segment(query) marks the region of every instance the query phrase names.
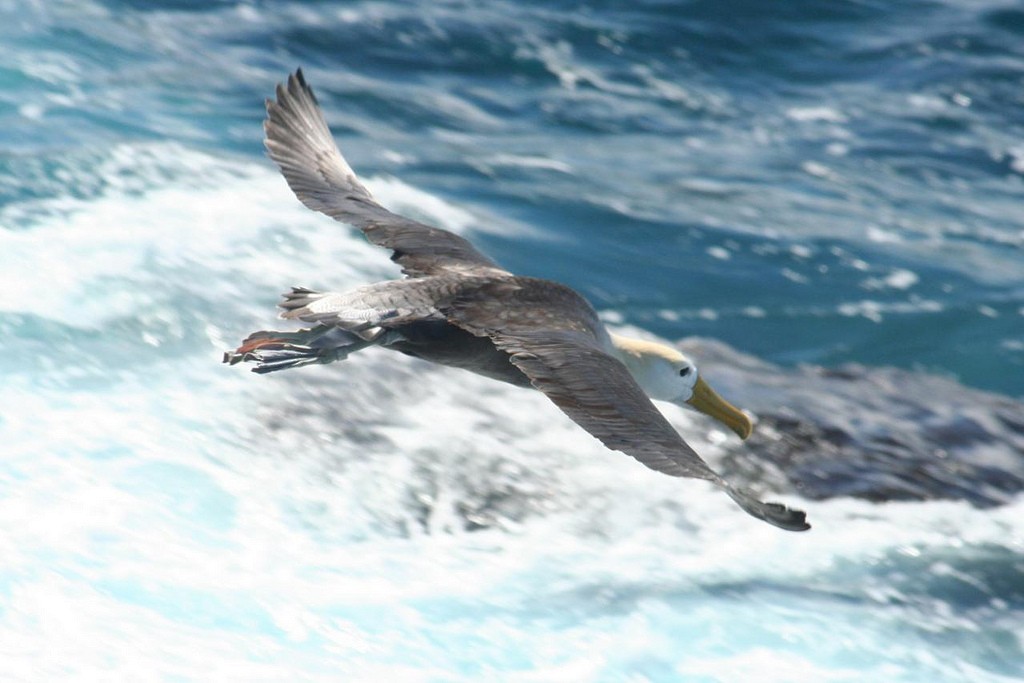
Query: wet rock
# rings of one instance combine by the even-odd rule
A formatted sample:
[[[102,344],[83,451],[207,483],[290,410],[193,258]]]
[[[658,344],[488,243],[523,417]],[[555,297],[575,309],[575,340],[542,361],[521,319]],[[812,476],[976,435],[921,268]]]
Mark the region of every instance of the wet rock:
[[[871,368],[852,364],[833,369],[814,367],[782,368],[743,354],[713,339],[688,339],[680,342],[680,348],[700,359],[702,372],[737,404],[758,415],[758,425],[744,447],[731,447],[720,465],[725,472],[758,488],[770,481],[815,499],[850,496],[876,501],[948,499],[965,500],[980,507],[1003,504],[1024,489],[1024,404],[1011,398],[966,387],[948,378],[891,368]]]

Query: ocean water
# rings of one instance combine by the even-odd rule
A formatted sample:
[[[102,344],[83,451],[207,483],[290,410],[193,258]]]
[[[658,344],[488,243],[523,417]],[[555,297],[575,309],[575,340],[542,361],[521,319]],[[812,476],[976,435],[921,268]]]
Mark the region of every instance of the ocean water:
[[[786,2],[269,2],[0,0],[0,678],[5,680],[270,681],[802,681],[1009,682],[1024,676],[1024,10],[1004,1]],[[296,201],[261,149],[263,98],[294,68],[302,65],[350,162],[386,206],[466,235],[508,269],[567,282],[589,297],[609,323],[676,342],[696,357],[709,381],[759,418],[755,436],[744,445],[699,416],[666,407],[666,415],[707,459],[736,480],[807,510],[813,531],[790,535],[749,518],[704,483],[666,478],[598,445],[539,395],[373,349],[340,364],[262,377],[220,364],[220,355],[252,330],[274,326],[277,295],[292,285],[339,289],[398,275],[386,252]]]

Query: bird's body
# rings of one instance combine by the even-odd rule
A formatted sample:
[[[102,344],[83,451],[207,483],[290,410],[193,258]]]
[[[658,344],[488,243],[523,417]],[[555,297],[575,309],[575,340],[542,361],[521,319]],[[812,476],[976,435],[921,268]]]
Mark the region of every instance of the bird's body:
[[[807,530],[804,513],[775,503],[765,503],[724,481],[692,450],[653,405],[651,398],[688,405],[719,419],[745,439],[751,430],[750,420],[709,388],[690,360],[671,347],[610,334],[586,299],[569,287],[552,281],[514,275],[497,265],[460,236],[393,214],[375,201],[337,150],[312,91],[299,70],[277,89],[276,101],[267,100],[266,147],[296,194],[306,206],[361,229],[371,242],[389,248],[408,278],[367,285],[345,293],[321,293],[299,287],[284,296],[282,317],[312,323],[312,327],[291,332],[261,331],[250,335],[236,351],[224,355],[226,363],[255,362],[254,371],[264,373],[305,365],[335,362],[367,346],[382,347],[545,393],[568,416],[610,448],[623,451],[649,467],[671,475],[705,479],[720,487],[751,515],[788,530]]]
[[[404,354],[442,365],[467,370],[500,381],[522,387],[530,387],[530,379],[511,362],[509,354],[499,350],[489,338],[476,336],[444,321],[425,321],[410,323],[397,330],[400,339],[387,346]]]

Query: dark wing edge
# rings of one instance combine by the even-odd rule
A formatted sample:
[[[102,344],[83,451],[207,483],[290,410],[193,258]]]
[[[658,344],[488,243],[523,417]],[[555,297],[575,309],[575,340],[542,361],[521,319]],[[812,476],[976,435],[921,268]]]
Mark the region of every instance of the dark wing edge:
[[[490,334],[496,345],[511,354],[511,361],[529,377],[533,385],[548,396],[567,416],[609,448],[628,454],[649,468],[672,476],[704,479],[720,487],[749,515],[791,532],[810,529],[805,513],[778,503],[763,502],[749,492],[733,486],[712,470],[685,441],[653,404],[622,363],[593,345],[579,333],[544,333],[532,336],[507,337],[500,334]]]
[[[276,100],[266,100],[267,117],[264,123],[265,146],[271,159],[278,165],[288,184],[300,201],[309,208],[359,228],[372,243],[393,250],[392,260],[401,265],[406,274],[413,277],[451,272],[495,274],[507,274],[496,263],[482,254],[467,240],[446,230],[429,226],[393,213],[381,206],[361,183],[337,147],[312,89],[299,69],[276,88]]]

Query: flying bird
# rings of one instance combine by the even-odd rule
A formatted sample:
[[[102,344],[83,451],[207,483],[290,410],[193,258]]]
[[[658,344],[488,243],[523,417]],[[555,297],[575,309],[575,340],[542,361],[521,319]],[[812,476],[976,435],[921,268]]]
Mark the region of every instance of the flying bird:
[[[284,296],[282,317],[312,324],[296,331],[258,331],[248,336],[236,350],[224,354],[225,363],[251,362],[256,373],[268,373],[306,365],[332,363],[369,346],[386,348],[440,364],[460,368],[504,382],[541,391],[572,420],[611,449],[624,452],[651,469],[673,476],[703,479],[723,489],[746,513],[783,529],[798,531],[809,529],[804,512],[776,503],[764,502],[715,473],[685,441],[653,404],[652,398],[689,407],[716,418],[745,440],[753,429],[749,418],[710,388],[691,359],[670,346],[621,336],[607,330],[590,303],[573,289],[553,281],[515,275],[498,265],[461,236],[398,215],[381,206],[360,182],[334,142],[316,98],[299,69],[276,88],[276,100],[266,100],[265,147],[299,200],[307,207],[360,229],[371,243],[390,249],[406,278],[374,283],[341,293],[294,288]]]

